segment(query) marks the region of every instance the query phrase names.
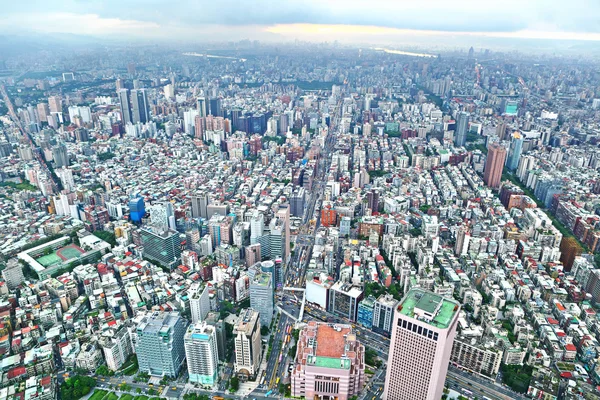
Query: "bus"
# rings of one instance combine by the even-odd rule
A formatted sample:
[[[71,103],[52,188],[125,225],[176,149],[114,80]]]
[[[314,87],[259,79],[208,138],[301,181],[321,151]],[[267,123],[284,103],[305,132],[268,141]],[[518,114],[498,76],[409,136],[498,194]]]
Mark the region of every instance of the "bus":
[[[279,358],[279,362],[281,362],[282,361],[283,353],[284,352],[281,352]]]
[[[278,377],[276,381],[276,385],[279,385],[280,379],[280,377]]]
[[[269,390],[265,395],[267,398],[272,392],[272,390]]]

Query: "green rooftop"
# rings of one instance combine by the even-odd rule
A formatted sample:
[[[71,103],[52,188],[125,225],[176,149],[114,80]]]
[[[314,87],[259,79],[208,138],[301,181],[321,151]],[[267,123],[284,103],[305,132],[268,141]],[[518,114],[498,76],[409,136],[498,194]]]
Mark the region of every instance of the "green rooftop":
[[[434,293],[416,288],[410,290],[398,306],[398,310],[400,314],[413,318],[421,317],[420,320],[424,321],[437,328],[442,329],[448,328],[453,318],[461,306],[456,301],[448,299]]]
[[[350,359],[344,359],[328,357],[316,356],[308,356],[307,363],[315,366],[320,367],[336,369],[349,369],[351,364]]]

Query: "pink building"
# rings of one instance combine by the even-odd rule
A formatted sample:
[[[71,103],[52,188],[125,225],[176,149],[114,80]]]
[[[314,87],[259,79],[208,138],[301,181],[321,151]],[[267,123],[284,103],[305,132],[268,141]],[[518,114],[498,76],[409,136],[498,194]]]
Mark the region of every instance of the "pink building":
[[[456,332],[456,328],[460,306],[456,301],[419,288],[415,288],[410,290],[395,309],[391,337],[383,399],[390,400],[439,400],[442,396],[447,371]]]
[[[310,321],[300,333],[295,360],[295,366],[291,374],[292,395],[296,397],[303,396],[307,399],[327,399],[346,400],[355,395],[359,394],[364,385],[364,347],[356,338],[350,325],[330,324]]]

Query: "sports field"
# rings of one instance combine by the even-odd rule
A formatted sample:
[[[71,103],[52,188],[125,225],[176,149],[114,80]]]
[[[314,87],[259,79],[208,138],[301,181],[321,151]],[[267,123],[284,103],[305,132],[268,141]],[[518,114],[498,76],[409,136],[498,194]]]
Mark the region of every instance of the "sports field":
[[[73,244],[60,248],[52,253],[41,257],[36,260],[39,263],[46,268],[65,261],[76,258],[85,253],[83,249]]]

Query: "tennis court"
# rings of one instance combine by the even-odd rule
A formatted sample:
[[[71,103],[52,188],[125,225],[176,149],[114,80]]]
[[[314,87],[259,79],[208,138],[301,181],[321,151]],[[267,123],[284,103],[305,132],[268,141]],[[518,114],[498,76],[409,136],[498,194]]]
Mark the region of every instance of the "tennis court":
[[[86,252],[79,247],[73,244],[66,246],[61,248],[49,254],[39,257],[36,261],[46,268],[59,264],[71,259],[76,259]]]
[[[56,251],[56,255],[61,259],[64,261],[71,259],[78,258],[80,255],[85,253],[84,250],[75,245],[72,244],[65,247],[61,248]]]
[[[37,259],[36,261],[44,267],[46,268],[62,262],[62,259],[54,252],[52,253],[47,255],[45,255]]]

